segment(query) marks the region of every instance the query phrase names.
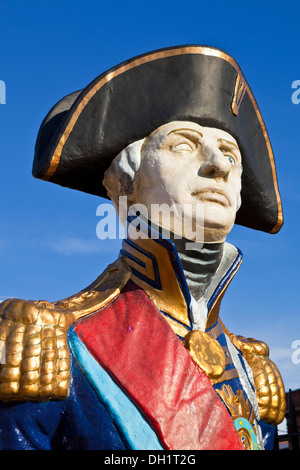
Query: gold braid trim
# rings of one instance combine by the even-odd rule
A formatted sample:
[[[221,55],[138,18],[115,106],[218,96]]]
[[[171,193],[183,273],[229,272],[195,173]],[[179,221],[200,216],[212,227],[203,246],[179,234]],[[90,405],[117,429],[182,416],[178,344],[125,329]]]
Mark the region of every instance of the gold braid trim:
[[[130,271],[120,259],[109,266],[97,280],[87,288],[66,299],[52,303],[45,301],[30,301],[18,299],[8,299],[0,304],[0,401],[41,401],[55,399],[63,399],[68,397],[70,384],[70,354],[67,337],[68,329],[75,321],[84,316],[99,310],[117,296],[130,278]]]
[[[285,391],[284,384],[277,366],[269,359],[269,349],[266,343],[252,338],[247,338],[230,333],[222,323],[223,330],[229,337],[238,350],[240,350],[253,372],[254,381],[260,414],[260,419],[276,426],[282,422],[285,416],[286,406]]]

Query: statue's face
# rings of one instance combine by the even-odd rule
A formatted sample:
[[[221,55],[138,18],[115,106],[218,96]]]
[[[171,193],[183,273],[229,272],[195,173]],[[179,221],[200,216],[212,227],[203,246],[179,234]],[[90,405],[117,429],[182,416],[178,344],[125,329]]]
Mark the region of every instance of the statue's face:
[[[219,129],[201,126],[191,122],[171,122],[158,128],[146,139],[142,149],[142,158],[135,188],[133,201],[140,203],[147,207],[151,220],[189,239],[195,240],[195,224],[202,224],[204,239],[198,241],[211,243],[224,241],[234,223],[240,200],[242,167],[240,150],[235,139],[228,133]],[[166,204],[180,209],[168,226],[166,227],[161,215],[157,218],[151,209],[152,204]],[[193,224],[182,224],[181,211],[186,218],[192,220]],[[197,214],[204,214],[204,218],[197,219],[195,209],[198,204],[202,209]]]

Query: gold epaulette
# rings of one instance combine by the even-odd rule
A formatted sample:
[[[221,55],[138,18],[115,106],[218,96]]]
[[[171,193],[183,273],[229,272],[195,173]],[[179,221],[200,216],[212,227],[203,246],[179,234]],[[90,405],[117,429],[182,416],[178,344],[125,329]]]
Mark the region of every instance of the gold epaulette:
[[[78,319],[90,313],[97,311],[113,299],[123,288],[130,276],[129,270],[121,260],[117,261],[109,266],[97,280],[87,288],[66,299],[52,303],[45,301],[30,301],[18,299],[8,299],[0,304],[0,401],[41,401],[55,399],[64,399],[69,395],[70,379],[70,353],[67,338],[68,329]]]
[[[260,419],[276,426],[282,422],[284,418],[286,409],[285,389],[284,384],[277,366],[269,359],[269,349],[266,343],[252,338],[248,338],[230,333],[222,323],[224,330],[237,349],[240,350],[253,372],[254,383],[260,412]]]
[[[70,379],[70,356],[67,341],[67,332],[69,327],[74,321],[73,314],[62,311],[49,302],[41,301],[26,301],[19,299],[10,299],[3,302],[0,306],[0,340],[2,344],[2,362],[0,372],[0,399],[5,401],[10,400],[22,401],[27,400],[59,399],[67,397]]]

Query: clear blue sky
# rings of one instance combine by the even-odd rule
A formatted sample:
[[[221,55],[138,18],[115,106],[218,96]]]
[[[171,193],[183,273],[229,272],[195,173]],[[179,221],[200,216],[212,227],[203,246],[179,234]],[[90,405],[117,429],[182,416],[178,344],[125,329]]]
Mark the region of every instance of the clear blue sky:
[[[159,48],[184,44],[203,44],[222,48],[234,57],[241,67],[258,102],[271,139],[276,161],[285,219],[283,230],[278,235],[269,235],[236,226],[228,240],[239,247],[244,255],[244,262],[223,300],[222,320],[234,333],[265,340],[271,348],[271,356],[281,370],[287,388],[300,388],[300,364],[292,363],[293,342],[300,339],[299,310],[299,262],[300,198],[299,183],[300,165],[299,150],[300,106],[292,103],[292,81],[300,79],[300,36],[299,29],[300,5],[298,1],[282,2],[260,1],[168,0],[113,0],[61,0],[31,1],[0,0],[0,79],[6,83],[6,104],[0,104],[0,135],[1,173],[0,196],[1,211],[0,242],[1,272],[0,298],[14,297],[55,300],[71,295],[91,283],[118,254],[120,241],[99,241],[96,236],[96,207],[104,200],[34,179],[31,172],[35,141],[40,123],[50,108],[64,95],[84,87],[103,71],[133,56]]]

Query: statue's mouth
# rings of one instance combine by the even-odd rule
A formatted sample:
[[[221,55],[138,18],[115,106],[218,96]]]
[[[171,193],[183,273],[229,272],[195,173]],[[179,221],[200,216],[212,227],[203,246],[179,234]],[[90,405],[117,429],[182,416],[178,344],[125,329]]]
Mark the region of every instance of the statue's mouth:
[[[231,205],[230,199],[229,198],[226,192],[221,189],[212,187],[208,187],[200,190],[193,191],[191,194],[192,196],[196,197],[202,201],[209,201],[217,203],[227,207]]]

